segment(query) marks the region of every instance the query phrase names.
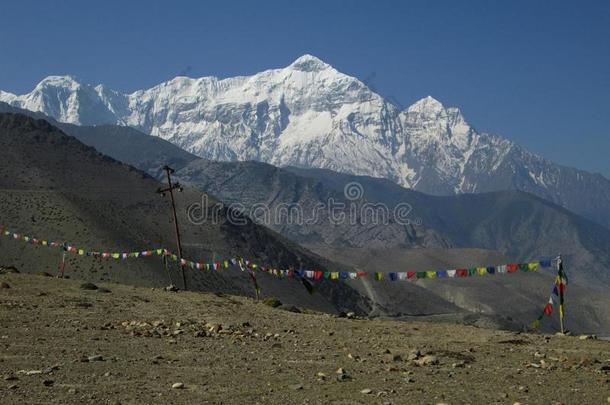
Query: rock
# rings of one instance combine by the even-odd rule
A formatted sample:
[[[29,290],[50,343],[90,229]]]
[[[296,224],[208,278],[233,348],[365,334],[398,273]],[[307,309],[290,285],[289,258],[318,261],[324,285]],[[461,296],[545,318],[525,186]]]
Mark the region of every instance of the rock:
[[[11,273],[15,274],[19,274],[19,272],[16,267],[12,266],[0,266],[0,274],[7,274]]]
[[[338,369],[337,369],[335,373],[338,374],[346,374],[346,370],[344,368],[340,368]]]
[[[171,388],[174,389],[183,389],[185,388],[184,384],[180,382],[175,382],[177,383],[172,384]]]
[[[347,312],[346,317],[349,319],[354,319],[356,318],[356,314],[353,312]]]
[[[9,284],[5,282],[0,282],[0,289],[9,289],[11,288]]]
[[[301,384],[294,384],[287,386],[290,388],[288,389],[295,390],[301,390],[303,389],[303,385]]]
[[[48,367],[42,371],[46,374],[49,374],[53,372],[54,371],[59,369],[59,365],[53,365],[49,367]]]
[[[455,368],[464,368],[466,364],[465,361],[461,360],[452,364],[452,367]]]
[[[263,304],[271,307],[274,308],[280,307],[282,304],[282,303],[279,299],[271,297],[270,298],[266,298],[262,300],[262,302]]]
[[[421,356],[421,352],[417,349],[411,349],[409,353],[407,359],[408,361],[412,361],[417,359]]]
[[[580,337],[579,335],[579,340],[596,340],[597,338],[597,336],[595,335],[581,335]]]
[[[384,356],[386,361],[389,362],[402,362],[403,360],[401,356],[402,355],[389,353]]]
[[[169,292],[177,292],[179,290],[175,285],[171,284],[168,286],[164,287],[164,291]]]
[[[297,307],[293,305],[281,305],[279,308],[286,311],[296,313],[301,313],[301,310]]]
[[[351,380],[351,376],[347,374],[338,374],[337,377],[337,381],[340,382],[344,382],[349,381]]]
[[[80,286],[81,289],[86,290],[97,290],[98,288],[99,287],[94,284],[89,282],[85,283],[82,283]]]
[[[43,373],[43,371],[41,370],[22,370],[18,371],[18,374],[23,374],[27,376],[35,375],[39,375]]]
[[[416,360],[414,360],[414,363],[419,366],[425,366],[436,365],[440,362],[439,361],[437,357],[432,355],[426,355]]]
[[[327,376],[326,374],[322,372],[318,372],[316,375],[317,379],[321,381],[322,381],[326,380]]]
[[[77,392],[76,388],[69,388],[68,391],[69,394],[73,394],[73,395],[77,393]]]
[[[598,369],[599,372],[606,373],[610,372],[610,365],[608,364],[603,364],[599,366]]]
[[[43,385],[48,387],[53,385],[54,383],[54,381],[53,380],[45,379],[47,380],[43,380]]]
[[[102,355],[94,355],[87,357],[87,359],[89,362],[98,361],[104,361],[104,359]]]
[[[364,389],[359,392],[362,394],[363,394],[367,395],[372,393],[372,390],[367,388],[368,389]]]
[[[215,324],[207,323],[205,326],[207,327],[209,332],[214,333],[218,333],[222,330],[222,326],[223,325],[214,323]]]

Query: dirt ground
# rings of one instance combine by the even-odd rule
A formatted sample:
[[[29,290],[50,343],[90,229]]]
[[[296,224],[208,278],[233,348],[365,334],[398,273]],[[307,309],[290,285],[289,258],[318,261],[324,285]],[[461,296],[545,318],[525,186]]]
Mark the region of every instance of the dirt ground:
[[[0,281],[6,283],[0,290],[0,392],[2,404],[82,403],[115,404],[251,403],[256,404],[440,404],[605,404],[610,400],[610,343],[593,339],[582,340],[578,337],[532,335],[490,330],[451,324],[350,319],[315,313],[297,313],[240,297],[183,292],[170,292],[112,284],[99,284],[97,289],[84,289],[80,281],[19,274],[2,274]]]

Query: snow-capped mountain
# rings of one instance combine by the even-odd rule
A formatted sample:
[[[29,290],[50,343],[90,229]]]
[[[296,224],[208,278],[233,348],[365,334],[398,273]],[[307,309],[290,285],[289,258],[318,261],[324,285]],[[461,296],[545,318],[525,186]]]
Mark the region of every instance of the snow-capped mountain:
[[[85,125],[111,124],[128,125],[170,141],[186,150],[205,158],[217,160],[258,160],[281,166],[320,167],[353,174],[387,178],[403,186],[438,195],[513,189],[531,192],[610,226],[610,182],[602,176],[556,165],[501,137],[478,132],[468,124],[458,108],[447,108],[432,97],[426,97],[402,111],[353,77],[343,74],[314,56],[304,55],[285,68],[268,70],[254,75],[220,79],[214,77],[192,78],[178,77],[149,89],[123,94],[100,85],[94,86],[82,83],[69,76],[50,76],[39,83],[31,93],[19,96],[0,91],[0,100],[17,107],[45,113],[60,121]]]

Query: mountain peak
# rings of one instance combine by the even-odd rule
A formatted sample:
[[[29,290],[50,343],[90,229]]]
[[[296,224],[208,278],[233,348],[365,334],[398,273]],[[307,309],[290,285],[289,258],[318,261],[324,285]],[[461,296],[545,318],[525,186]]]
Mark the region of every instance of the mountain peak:
[[[49,87],[57,87],[74,88],[80,86],[80,82],[74,76],[70,75],[53,75],[47,77],[40,81],[36,87],[38,89]]]
[[[320,59],[314,56],[309,54],[305,54],[294,61],[289,67],[295,70],[305,71],[308,72],[325,70],[331,66],[327,64]]]
[[[408,112],[414,112],[419,113],[430,114],[434,115],[438,114],[444,110],[444,107],[442,103],[431,96],[426,96],[428,97],[423,98],[412,105],[408,108]]]

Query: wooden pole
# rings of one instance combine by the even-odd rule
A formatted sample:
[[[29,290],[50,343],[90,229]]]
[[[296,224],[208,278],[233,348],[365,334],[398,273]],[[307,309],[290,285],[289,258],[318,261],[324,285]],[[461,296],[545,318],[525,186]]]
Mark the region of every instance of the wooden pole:
[[[64,242],[62,249],[62,256],[59,268],[60,272],[60,278],[64,278],[65,267],[66,251],[66,247]]]
[[[173,185],[171,179],[171,175],[175,170],[166,165],[162,169],[166,171],[168,184],[168,188],[156,190],[165,196],[165,192],[169,192],[170,196],[174,224],[176,241],[177,247],[177,251],[178,261],[180,265],[184,290],[187,290],[187,283],[184,268],[182,265],[182,257],[183,257],[180,234],[173,191],[175,189],[182,191],[181,185],[177,182]]]
[[[563,282],[564,278],[562,257],[560,254],[557,259],[557,269],[558,271],[557,276],[559,282],[557,286],[559,291],[559,314],[561,334],[565,334],[564,322],[563,317],[564,319],[564,287]]]

